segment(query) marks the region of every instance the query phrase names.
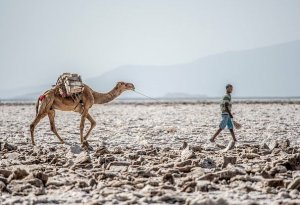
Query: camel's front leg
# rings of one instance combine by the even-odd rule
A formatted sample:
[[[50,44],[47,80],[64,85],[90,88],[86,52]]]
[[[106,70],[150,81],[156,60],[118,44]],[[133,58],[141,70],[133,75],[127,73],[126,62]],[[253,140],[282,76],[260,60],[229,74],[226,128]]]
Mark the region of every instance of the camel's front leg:
[[[84,129],[85,119],[87,118],[88,112],[86,111],[85,110],[82,114],[81,118],[80,127],[80,143],[83,144],[84,140],[83,133]]]
[[[84,140],[88,140],[87,139],[92,130],[96,125],[96,121],[91,117],[89,113],[87,115],[87,119],[89,120],[91,124],[90,128],[84,138]]]
[[[62,138],[61,138],[57,132],[54,119],[55,117],[55,112],[54,110],[50,110],[48,113],[49,120],[50,122],[51,130],[58,138],[63,145],[64,143],[64,142]]]
[[[43,113],[38,113],[38,114],[34,120],[31,124],[30,126],[30,130],[31,136],[32,144],[35,145],[34,136],[34,130],[36,126],[40,121],[42,119],[47,115],[44,111]]]

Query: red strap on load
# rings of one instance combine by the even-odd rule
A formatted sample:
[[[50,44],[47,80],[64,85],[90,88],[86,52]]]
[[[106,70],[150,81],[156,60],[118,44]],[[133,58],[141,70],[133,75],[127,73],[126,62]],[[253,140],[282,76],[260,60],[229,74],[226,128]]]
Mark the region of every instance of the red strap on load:
[[[45,95],[41,95],[39,98],[40,101],[43,101],[45,99]]]

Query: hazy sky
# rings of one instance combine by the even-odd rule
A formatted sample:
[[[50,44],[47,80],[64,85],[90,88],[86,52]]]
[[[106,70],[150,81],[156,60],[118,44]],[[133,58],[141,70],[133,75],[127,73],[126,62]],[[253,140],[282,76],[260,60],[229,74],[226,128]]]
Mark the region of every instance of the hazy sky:
[[[226,51],[253,48],[300,39],[300,0],[293,0],[222,0],[218,1],[210,0],[97,0],[48,0],[0,0],[0,89],[6,89],[9,82],[14,79],[15,84],[10,87],[29,86],[54,82],[57,75],[65,71],[80,72],[84,78],[100,75],[108,70],[121,65],[131,64],[146,65],[165,65],[191,62],[201,57]]]

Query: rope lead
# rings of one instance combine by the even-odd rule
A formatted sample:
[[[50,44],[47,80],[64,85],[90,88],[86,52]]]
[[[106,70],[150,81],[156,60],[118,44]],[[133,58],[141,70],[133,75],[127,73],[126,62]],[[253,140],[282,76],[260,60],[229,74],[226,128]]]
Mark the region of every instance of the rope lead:
[[[134,90],[132,91],[143,96],[152,100],[159,102],[162,102],[160,100],[150,97],[138,91]]]

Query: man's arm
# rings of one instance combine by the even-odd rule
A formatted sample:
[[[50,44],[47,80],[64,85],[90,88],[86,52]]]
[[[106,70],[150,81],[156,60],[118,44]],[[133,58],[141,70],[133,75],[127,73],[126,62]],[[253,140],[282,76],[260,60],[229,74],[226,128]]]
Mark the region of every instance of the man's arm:
[[[230,111],[228,107],[229,107],[229,103],[227,101],[225,104],[225,109],[229,114],[230,118],[233,118],[233,116]]]

